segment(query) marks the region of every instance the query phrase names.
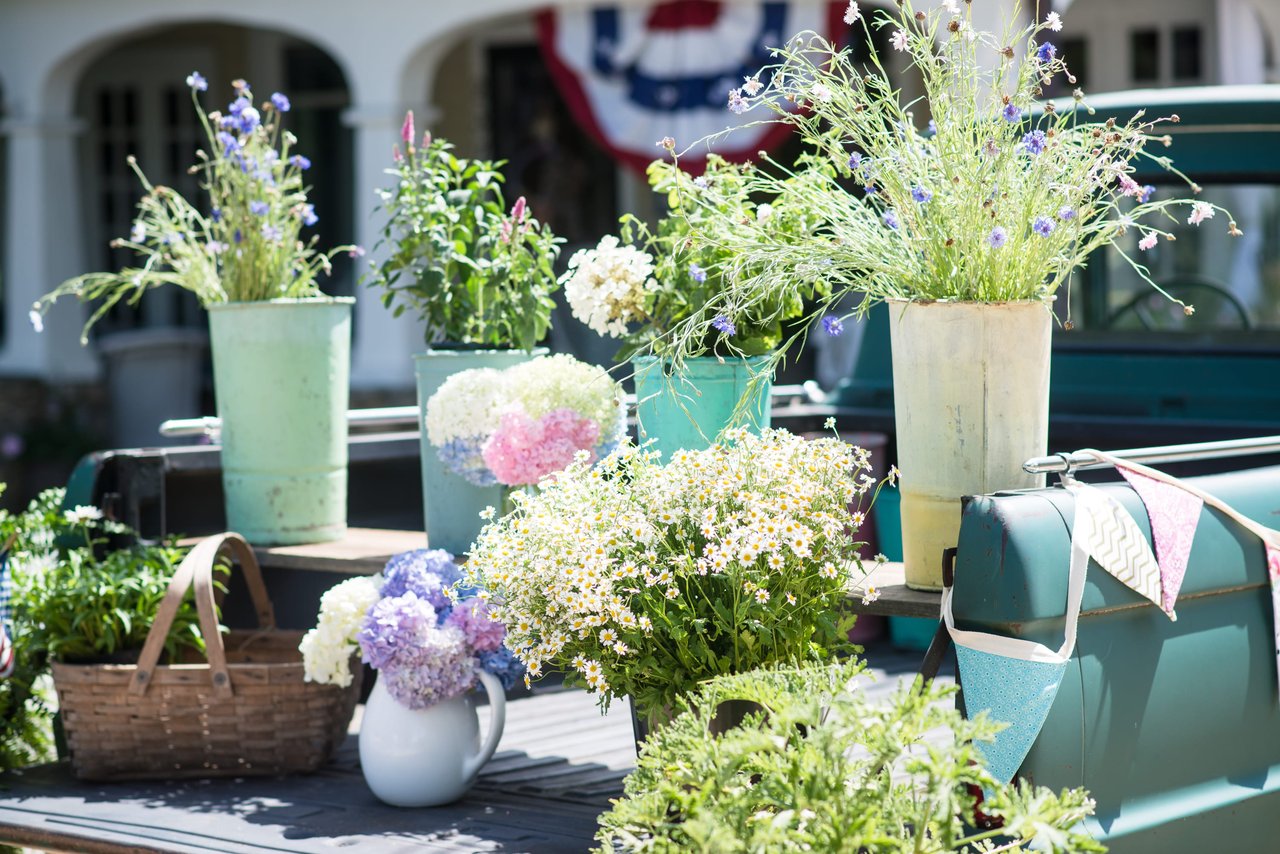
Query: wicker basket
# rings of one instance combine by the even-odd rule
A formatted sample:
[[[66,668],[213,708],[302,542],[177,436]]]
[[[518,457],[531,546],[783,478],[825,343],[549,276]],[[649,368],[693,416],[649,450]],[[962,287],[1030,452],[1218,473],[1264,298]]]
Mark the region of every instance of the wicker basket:
[[[226,533],[201,541],[181,563],[158,610],[137,665],[97,664],[53,664],[53,673],[75,775],[82,779],[101,780],[177,778],[273,774],[314,770],[325,762],[344,738],[358,697],[360,668],[349,688],[306,682],[298,644],[303,633],[276,629],[273,610],[253,551],[238,534]],[[218,633],[213,574],[218,559],[227,553],[242,569],[258,615],[259,631]],[[207,650],[207,663],[156,666],[178,606],[192,585]]]

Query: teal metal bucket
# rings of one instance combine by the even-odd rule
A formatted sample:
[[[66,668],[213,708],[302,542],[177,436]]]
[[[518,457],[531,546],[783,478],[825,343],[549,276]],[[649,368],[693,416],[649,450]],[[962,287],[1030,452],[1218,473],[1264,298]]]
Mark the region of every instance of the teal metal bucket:
[[[665,461],[678,449],[698,450],[708,447],[724,429],[733,426],[745,426],[759,430],[770,426],[769,400],[772,383],[771,375],[752,387],[752,379],[766,370],[771,357],[728,358],[700,357],[686,359],[683,373],[669,375],[670,365],[654,356],[634,358],[638,426],[640,442],[653,441],[651,447],[661,452]],[[750,401],[742,401],[749,392]]]
[[[501,486],[478,487],[448,470],[429,441],[425,422],[427,401],[452,374],[466,370],[482,368],[504,369],[546,353],[547,349],[541,348],[531,352],[512,350],[433,349],[414,355],[421,442],[420,451],[426,535],[431,547],[443,549],[455,555],[467,552],[485,523],[479,514],[489,506],[501,511],[503,498]]]
[[[339,540],[346,531],[347,485],[347,426],[352,298],[320,298],[231,303],[208,307],[218,416],[221,420],[222,470],[227,526],[256,545],[291,544]]]

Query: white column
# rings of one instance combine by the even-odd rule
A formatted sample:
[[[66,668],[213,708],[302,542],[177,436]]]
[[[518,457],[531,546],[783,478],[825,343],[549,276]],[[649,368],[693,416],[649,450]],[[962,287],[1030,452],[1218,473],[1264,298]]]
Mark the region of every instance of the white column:
[[[1210,75],[1207,82],[1222,84],[1255,84],[1266,83],[1265,30],[1267,25],[1256,7],[1248,0],[1218,0],[1216,8],[1217,40],[1216,46],[1218,73],[1215,79]],[[1206,66],[1212,61],[1212,56],[1205,56]]]
[[[363,389],[404,388],[414,385],[412,355],[424,349],[423,323],[409,312],[397,319],[382,303],[382,291],[374,287],[358,285],[352,366],[352,387]],[[393,105],[367,105],[353,108],[344,114],[344,122],[354,130],[354,169],[355,241],[369,252],[356,270],[363,276],[370,262],[377,263],[387,254],[385,249],[374,251],[384,219],[383,214],[374,210],[379,202],[377,190],[388,185],[390,178],[384,171],[392,165],[392,148],[398,141],[404,110]],[[432,117],[418,110],[418,128],[426,127]]]
[[[84,269],[82,202],[78,188],[79,162],[76,142],[84,127],[71,118],[42,116],[30,118],[17,116],[0,125],[0,133],[7,137],[6,209],[4,291],[6,314],[4,341],[0,349],[0,372],[9,375],[30,375],[53,381],[81,381],[95,379],[99,368],[94,354],[78,342],[87,309],[73,299],[64,299],[45,317],[43,333],[37,334],[28,318],[33,302],[65,280],[88,271]]]

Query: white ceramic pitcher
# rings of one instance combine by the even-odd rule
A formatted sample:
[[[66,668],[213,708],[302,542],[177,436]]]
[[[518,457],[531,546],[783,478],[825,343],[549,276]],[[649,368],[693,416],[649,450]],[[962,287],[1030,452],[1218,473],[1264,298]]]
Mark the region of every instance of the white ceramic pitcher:
[[[359,735],[359,757],[366,782],[379,799],[393,806],[410,807],[438,806],[458,800],[474,781],[483,765],[491,758],[501,737],[505,720],[505,693],[498,679],[487,672],[477,671],[490,702],[490,725],[483,746],[480,741],[475,702],[470,693],[440,702],[425,709],[413,710],[399,703],[389,694],[380,677],[375,683],[365,708]]]

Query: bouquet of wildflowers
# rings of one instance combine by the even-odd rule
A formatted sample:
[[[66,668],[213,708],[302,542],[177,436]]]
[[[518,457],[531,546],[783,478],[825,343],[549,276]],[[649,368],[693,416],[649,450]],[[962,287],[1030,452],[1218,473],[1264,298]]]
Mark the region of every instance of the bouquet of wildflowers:
[[[540,357],[503,370],[475,369],[453,374],[428,401],[426,419],[427,434],[443,463],[453,472],[482,487],[499,483],[509,486],[534,485],[570,464],[581,453],[589,463],[606,456],[619,444],[626,427],[620,388],[603,369],[563,355]]]
[[[32,313],[33,324],[60,296],[73,295],[83,300],[102,300],[85,326],[85,331],[122,299],[134,305],[148,289],[170,284],[189,290],[206,306],[219,303],[319,296],[318,275],[331,272],[331,257],[340,250],[359,254],[359,248],[343,247],[324,253],[315,248],[318,237],[302,238],[302,229],[315,225],[319,218],[308,200],[302,174],[312,165],[308,158],[292,150],[297,138],[282,127],[282,116],[292,108],[286,95],[277,92],[256,107],[250,86],[243,80],[233,81],[235,96],[224,112],[205,112],[198,94],[208,88],[204,77],[195,71],[186,79],[209,146],[192,170],[199,173],[208,196],[208,208],[189,201],[171,187],[152,185],[131,155],[128,162],[146,189],[129,237],[117,239],[111,245],[127,247],[139,256],[138,264],[113,273],[90,273],[68,281],[36,303]]]
[[[620,236],[605,235],[596,248],[577,251],[561,279],[572,314],[599,334],[624,340],[620,361],[646,349],[662,354],[665,336],[679,324],[695,321],[712,326],[698,346],[701,352],[711,352],[724,341],[734,353],[759,356],[782,343],[784,322],[802,315],[805,299],[826,286],[818,277],[796,282],[786,293],[777,293],[748,310],[707,314],[707,306],[724,287],[730,264],[727,250],[706,237],[710,232],[748,220],[781,235],[804,229],[803,210],[754,200],[748,192],[753,167],[732,164],[712,153],[703,174],[695,178],[668,162],[656,160],[647,168],[650,186],[663,196],[670,211],[653,229],[629,213],[621,219]]]
[[[861,311],[886,298],[988,302],[1043,299],[1052,296],[1093,253],[1133,230],[1140,234],[1139,251],[1150,251],[1182,217],[1195,226],[1224,211],[1204,201],[1153,197],[1154,188],[1134,181],[1135,162],[1148,159],[1200,192],[1159,150],[1172,142],[1159,128],[1179,118],[1136,115],[1126,123],[1092,121],[1081,90],[1065,103],[1042,99],[1043,88],[1056,80],[1076,81],[1050,38],[1063,25],[1057,12],[1022,29],[1008,28],[1001,34],[974,30],[969,3],[946,0],[928,11],[916,11],[908,0],[864,24],[891,30],[890,45],[910,62],[923,84],[923,97],[907,103],[874,50],[865,67],[812,32],[801,34],[773,52],[778,60],[729,94],[729,109],[740,112],[764,104],[778,121],[794,126],[807,150],[793,168],[776,163],[751,173],[749,189],[808,209],[815,227],[784,235],[749,220],[737,220],[737,227],[699,230],[694,242],[708,241],[729,258],[725,285],[711,310],[728,315],[754,307],[768,309],[768,295],[787,292],[795,279],[821,276],[831,283],[830,302],[850,292],[866,295]],[[696,353],[709,326],[705,321],[690,321],[675,332],[674,350]],[[716,216],[716,201],[690,193],[687,198],[708,216]],[[1125,255],[1141,277],[1154,285],[1141,260]],[[845,15],[849,24],[864,20],[855,1]],[[1234,222],[1226,223],[1232,236],[1241,233]],[[817,306],[815,316],[829,310],[829,302]]]
[[[505,628],[491,617],[489,605],[471,589],[453,589],[461,576],[451,556],[445,551],[423,549],[395,555],[379,576],[355,578],[341,583],[323,594],[317,627],[305,634],[300,647],[308,680],[345,686],[351,683],[350,660],[358,649],[364,662],[378,670],[391,696],[410,709],[420,709],[465,693],[475,684],[477,669],[496,675],[506,689],[513,686],[523,670],[503,644]]]
[[[535,495],[515,494],[515,511],[483,529],[466,563],[466,582],[484,588],[491,597],[491,616],[509,626],[508,645],[534,678],[556,666],[595,693],[606,707],[610,698],[631,695],[638,706],[656,716],[701,680],[774,662],[827,658],[845,646],[850,617],[841,618],[840,607],[853,582],[863,577],[856,538],[873,484],[867,452],[834,439],[805,440],[781,430],[767,430],[760,436],[736,429],[721,443],[697,452],[679,451],[665,467],[655,454],[627,444],[593,468],[578,460]]]
[[[395,178],[395,186],[379,192],[387,218],[377,247],[388,246],[391,254],[374,269],[372,284],[384,289],[383,302],[399,316],[409,307],[426,321],[428,342],[532,349],[547,333],[554,304],[551,295],[557,287],[554,266],[562,241],[533,216],[524,197],[519,197],[509,209],[502,193],[502,163],[458,158],[449,143],[425,133],[418,146],[411,111],[402,126],[403,154],[397,146],[393,151],[394,166],[386,172]]]

